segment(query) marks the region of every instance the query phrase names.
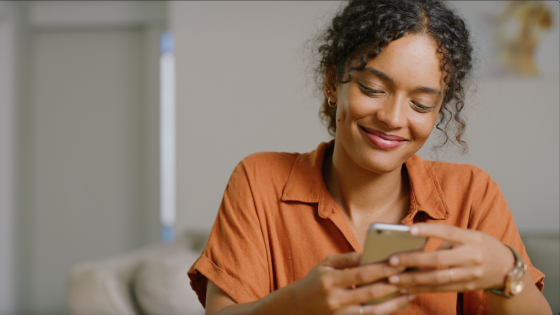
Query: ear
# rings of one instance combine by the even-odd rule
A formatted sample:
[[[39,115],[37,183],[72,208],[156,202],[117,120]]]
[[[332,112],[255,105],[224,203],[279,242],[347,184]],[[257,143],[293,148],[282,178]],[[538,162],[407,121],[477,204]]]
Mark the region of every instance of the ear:
[[[331,97],[331,101],[336,102],[337,102],[338,82],[334,69],[334,67],[330,67],[325,71],[324,84],[324,92],[327,99]]]

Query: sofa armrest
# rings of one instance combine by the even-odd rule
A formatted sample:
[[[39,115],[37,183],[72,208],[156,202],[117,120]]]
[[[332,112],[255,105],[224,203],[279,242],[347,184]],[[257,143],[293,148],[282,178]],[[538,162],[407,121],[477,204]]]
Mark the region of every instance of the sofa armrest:
[[[141,314],[140,310],[132,292],[132,280],[139,266],[146,260],[152,257],[166,256],[179,246],[185,246],[184,241],[179,241],[172,244],[158,244],[102,260],[81,263],[70,270],[67,286],[68,305],[70,314],[79,315],[132,315]]]

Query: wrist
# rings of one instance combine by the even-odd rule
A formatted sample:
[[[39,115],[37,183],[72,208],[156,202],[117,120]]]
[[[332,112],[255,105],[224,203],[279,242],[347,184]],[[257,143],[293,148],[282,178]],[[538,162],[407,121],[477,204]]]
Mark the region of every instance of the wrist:
[[[507,245],[503,244],[504,253],[502,257],[505,257],[502,261],[500,272],[497,273],[497,277],[492,287],[489,287],[486,289],[504,290],[506,286],[506,281],[508,276],[513,270],[515,266],[516,262],[515,256],[510,248]]]
[[[527,267],[518,253],[514,249],[507,245],[504,245],[508,247],[510,253],[513,257],[513,263],[511,263],[511,258],[508,254],[509,259],[508,260],[509,268],[508,266],[505,272],[505,276],[501,277],[501,284],[496,287],[492,287],[485,290],[487,292],[510,298],[520,293],[523,288],[525,284],[526,277],[527,271]]]
[[[292,314],[297,315],[301,310],[300,300],[303,295],[301,291],[302,287],[302,278],[280,289],[276,290],[259,301],[259,305],[257,305],[255,314],[271,315],[276,314]]]

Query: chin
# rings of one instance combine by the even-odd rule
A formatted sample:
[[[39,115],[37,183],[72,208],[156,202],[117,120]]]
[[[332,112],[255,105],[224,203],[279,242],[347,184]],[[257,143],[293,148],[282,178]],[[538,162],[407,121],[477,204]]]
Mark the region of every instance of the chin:
[[[379,174],[383,174],[390,173],[396,170],[400,170],[405,160],[400,159],[396,157],[386,156],[371,156],[371,155],[364,160],[363,160],[360,166],[366,170],[375,173]]]

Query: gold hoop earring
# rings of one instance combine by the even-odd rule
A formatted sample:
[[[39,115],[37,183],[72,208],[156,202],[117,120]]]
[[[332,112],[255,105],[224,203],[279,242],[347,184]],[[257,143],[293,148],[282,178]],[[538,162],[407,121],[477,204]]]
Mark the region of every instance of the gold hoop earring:
[[[331,99],[329,97],[328,102],[329,107],[333,108],[337,106],[337,103],[333,103],[329,100]]]

